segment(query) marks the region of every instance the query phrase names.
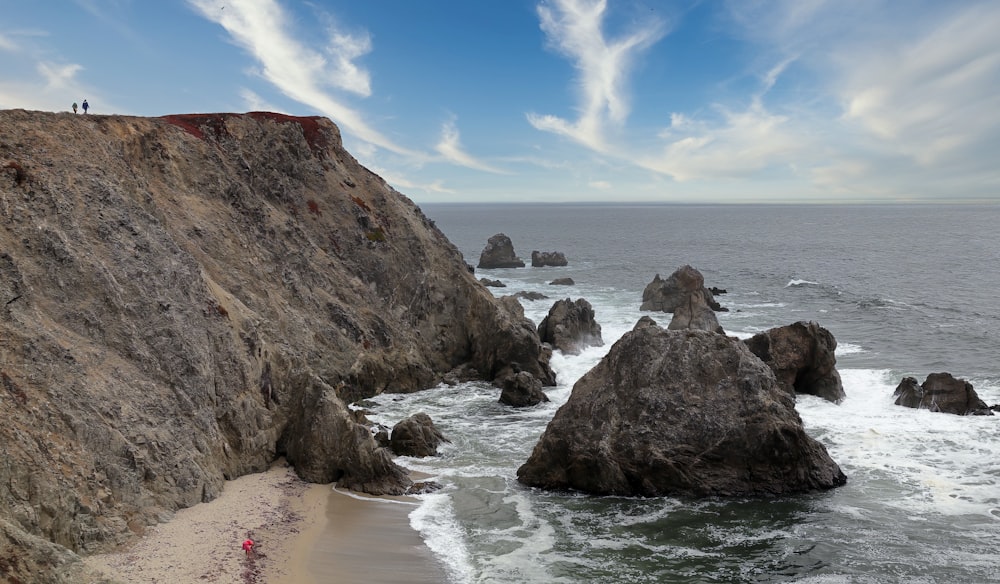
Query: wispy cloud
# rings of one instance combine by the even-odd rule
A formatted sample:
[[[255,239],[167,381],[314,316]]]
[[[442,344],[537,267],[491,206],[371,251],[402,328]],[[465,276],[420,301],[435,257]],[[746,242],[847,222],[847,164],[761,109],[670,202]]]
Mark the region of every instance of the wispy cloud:
[[[989,153],[990,165],[996,168],[995,150],[1000,133],[1000,20],[1000,4],[984,3],[971,6],[941,23],[927,34],[876,52],[847,50],[840,53],[836,61],[839,71],[837,90],[843,104],[845,121],[858,124],[880,140],[883,146],[910,157],[922,165],[933,165],[957,156],[964,158]]]
[[[732,178],[749,177],[773,165],[786,165],[802,153],[806,139],[793,128],[788,117],[769,113],[756,99],[754,104],[742,111],[731,111],[720,106],[716,107],[720,115],[719,121],[695,121],[678,114],[673,114],[671,126],[661,134],[667,144],[660,154],[637,157],[637,162],[643,167],[670,176],[679,181],[713,178]]]
[[[528,120],[537,129],[561,134],[597,151],[608,150],[604,133],[607,122],[622,124],[629,115],[629,102],[626,87],[629,73],[636,57],[662,37],[666,32],[664,24],[654,20],[616,40],[606,40],[603,28],[607,9],[607,0],[551,0],[537,6],[541,28],[546,34],[550,45],[557,51],[572,60],[578,74],[579,116],[574,122],[552,115],[528,114]]]
[[[467,168],[504,175],[504,171],[477,159],[464,151],[461,145],[459,132],[453,119],[445,123],[442,128],[440,141],[434,149],[447,161]]]
[[[366,142],[396,153],[411,156],[422,156],[397,144],[370,126],[359,112],[345,104],[332,90],[341,90],[364,96],[370,95],[371,89],[367,72],[354,63],[354,59],[370,51],[371,45],[366,36],[353,36],[332,30],[325,54],[315,51],[298,40],[282,7],[274,0],[228,0],[222,7],[217,0],[188,0],[189,4],[206,18],[222,26],[230,35],[234,43],[250,53],[261,66],[260,75],[291,99],[313,108],[336,121],[343,130]]]
[[[284,113],[280,108],[272,104],[253,91],[247,88],[240,88],[239,93],[249,111],[266,111]]]
[[[18,51],[19,47],[11,39],[7,38],[4,34],[0,33],[0,50],[14,52]]]

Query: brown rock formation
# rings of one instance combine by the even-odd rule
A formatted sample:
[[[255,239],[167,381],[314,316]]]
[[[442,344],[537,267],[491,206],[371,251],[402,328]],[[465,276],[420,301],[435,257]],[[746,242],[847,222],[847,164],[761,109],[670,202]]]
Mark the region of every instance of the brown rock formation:
[[[404,419],[393,426],[390,436],[390,446],[393,453],[402,456],[424,457],[437,455],[437,449],[440,444],[448,441],[433,423],[432,419],[426,413],[420,412]]]
[[[501,233],[490,237],[482,252],[477,268],[489,269],[498,268],[517,268],[525,266],[524,262],[517,257],[511,240],[507,235]]]
[[[640,310],[645,311],[658,311],[673,313],[678,306],[688,303],[690,294],[696,292],[704,296],[704,302],[714,311],[727,311],[714,298],[711,291],[704,286],[704,277],[698,270],[688,265],[679,268],[668,278],[664,280],[657,274],[644,290]]]
[[[823,446],[806,434],[794,406],[794,399],[779,387],[772,372],[737,339],[703,331],[669,331],[646,323],[625,334],[610,350],[606,358],[577,382],[568,401],[557,411],[525,464],[516,471],[520,482],[547,489],[573,489],[595,494],[655,496],[676,494],[699,496],[776,495],[831,488],[845,483],[846,478]]]
[[[782,387],[792,395],[799,393],[815,395],[836,403],[841,402],[846,396],[836,364],[835,352],[837,343],[831,332],[815,322],[798,322],[791,325],[774,328],[756,335],[745,341],[750,350],[771,368]]]
[[[569,265],[564,253],[556,251],[550,252],[543,252],[535,250],[531,252],[531,261],[532,267],[545,267],[547,266],[560,267]]]
[[[538,333],[541,341],[551,344],[553,348],[560,350],[567,354],[579,354],[583,348],[591,346],[603,346],[603,342],[600,325],[596,322],[594,310],[588,301],[582,298],[575,301],[567,298],[553,304],[547,315],[538,326]]]
[[[895,405],[959,415],[993,415],[992,409],[981,400],[970,383],[962,379],[956,379],[949,373],[930,373],[922,385],[913,377],[904,377],[894,392]]]
[[[476,282],[459,253],[413,203],[359,164],[342,148],[338,129],[328,120],[263,113],[170,116],[163,118],[79,115],[0,110],[0,429],[6,460],[0,467],[0,563],[7,577],[36,582],[87,582],[72,562],[53,559],[104,549],[181,508],[216,497],[226,479],[266,469],[274,458],[284,454],[306,480],[331,481],[375,493],[402,492],[410,482],[345,406],[346,402],[386,391],[413,391],[433,385],[456,367],[490,380],[517,367],[549,383],[555,380],[531,322]]]

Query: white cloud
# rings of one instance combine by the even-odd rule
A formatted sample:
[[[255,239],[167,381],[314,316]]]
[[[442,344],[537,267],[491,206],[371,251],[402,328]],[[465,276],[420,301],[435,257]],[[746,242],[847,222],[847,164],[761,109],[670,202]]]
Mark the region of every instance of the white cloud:
[[[413,156],[422,156],[398,145],[370,126],[359,112],[348,106],[330,92],[330,88],[345,90],[365,96],[370,90],[367,73],[352,63],[353,59],[370,50],[370,41],[334,32],[327,47],[326,56],[306,46],[295,37],[284,11],[275,0],[228,0],[222,10],[217,0],[188,0],[189,4],[209,20],[218,23],[230,34],[233,42],[251,54],[261,66],[260,75],[290,98],[313,108],[337,122],[345,132],[376,146],[396,153]],[[332,65],[327,56],[333,59]]]
[[[606,122],[622,124],[630,114],[626,85],[631,68],[637,55],[660,39],[666,33],[663,24],[652,19],[645,25],[615,41],[606,40],[603,29],[607,6],[606,0],[551,0],[537,7],[541,27],[555,50],[572,60],[578,73],[579,116],[574,122],[552,115],[527,114],[528,120],[537,129],[563,135],[597,151],[608,151],[604,134]]]
[[[877,51],[846,50],[837,56],[840,73],[837,90],[843,103],[845,120],[858,124],[880,140],[884,148],[910,157],[922,165],[933,165],[956,156],[972,156],[985,147],[993,152],[1000,131],[1000,27],[1000,4],[990,3],[972,6],[954,15],[929,33],[904,44],[882,47]]]
[[[248,111],[264,111],[281,113],[285,113],[279,107],[272,104],[253,91],[247,88],[242,88],[238,91],[246,106]]]
[[[4,34],[0,34],[0,50],[3,50],[11,52],[17,52],[19,48],[11,39],[7,38]]]
[[[479,160],[470,155],[463,150],[460,142],[460,138],[458,130],[453,120],[445,123],[442,128],[441,139],[434,149],[448,161],[467,168],[500,174],[505,172]]]
[[[77,74],[84,69],[80,64],[60,64],[46,61],[42,61],[35,64],[35,75],[31,77],[0,82],[0,108],[18,108],[54,111],[68,111],[72,102],[80,102],[89,95],[93,103],[100,104],[101,110],[106,113],[114,110],[101,97],[97,92],[90,91],[88,87],[77,79]]]
[[[712,178],[728,178],[747,177],[773,166],[784,166],[810,149],[806,147],[808,140],[792,127],[789,118],[767,112],[758,102],[745,111],[735,112],[719,108],[722,118],[720,123],[697,122],[680,115],[674,115],[672,126],[661,135],[669,141],[660,155],[639,157],[637,161],[640,166],[670,176],[679,181]]]

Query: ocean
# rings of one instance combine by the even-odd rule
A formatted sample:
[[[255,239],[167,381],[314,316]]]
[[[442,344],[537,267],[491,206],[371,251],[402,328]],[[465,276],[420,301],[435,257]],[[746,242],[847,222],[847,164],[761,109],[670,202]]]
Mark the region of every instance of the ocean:
[[[538,324],[556,300],[585,298],[594,308],[606,344],[573,356],[553,354],[558,386],[545,389],[551,403],[519,410],[498,403],[500,389],[481,383],[442,386],[414,394],[383,394],[371,401],[372,419],[388,425],[416,412],[426,412],[449,440],[436,458],[399,458],[403,466],[431,475],[444,488],[422,496],[409,519],[446,568],[453,584],[572,583],[971,583],[1000,582],[1000,417],[962,417],[893,406],[893,390],[905,375],[923,381],[929,373],[945,371],[970,382],[988,405],[1000,402],[1000,206],[891,205],[871,206],[519,205],[426,204],[422,209],[475,266],[489,236],[505,232],[528,267],[477,271],[476,276],[502,280],[507,287],[490,289],[496,296],[531,290],[548,295],[548,300],[521,301],[527,316]],[[524,487],[514,477],[557,409],[567,400],[574,385],[643,314],[667,326],[669,314],[640,312],[642,290],[658,272],[664,278],[686,263],[701,271],[707,286],[728,290],[716,298],[730,311],[717,314],[727,334],[744,338],[776,326],[812,319],[831,331],[838,341],[837,358],[847,397],[839,406],[811,396],[798,396],[796,407],[809,434],[824,444],[849,479],[846,486],[825,492],[769,499],[623,498],[547,492]],[[530,268],[531,250],[565,252],[568,267]],[[570,276],[576,285],[552,286],[549,281]]]

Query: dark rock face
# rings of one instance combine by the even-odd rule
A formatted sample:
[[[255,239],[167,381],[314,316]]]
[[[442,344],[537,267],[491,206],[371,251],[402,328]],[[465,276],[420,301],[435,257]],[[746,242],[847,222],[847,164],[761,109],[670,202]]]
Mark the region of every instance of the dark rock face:
[[[790,394],[801,393],[815,395],[836,403],[841,402],[846,396],[836,364],[835,352],[837,344],[831,332],[814,322],[799,322],[789,325],[771,329],[744,340],[750,350],[771,368],[781,386]]]
[[[542,390],[542,383],[533,376],[525,372],[519,372],[506,378],[501,382],[502,390],[499,400],[502,403],[515,407],[526,407],[549,401],[549,399]]]
[[[706,297],[702,290],[695,289],[688,292],[686,299],[675,306],[672,319],[667,328],[671,330],[701,330],[721,334],[725,334],[714,312],[706,302]]]
[[[420,412],[402,420],[393,427],[390,434],[390,448],[394,454],[401,456],[410,456],[417,457],[436,456],[438,446],[444,442],[448,442],[440,431],[435,427],[431,418],[426,413]]]
[[[624,335],[611,349],[606,357],[574,386],[571,397],[550,422],[527,462],[516,471],[520,482],[547,489],[573,489],[595,494],[655,496],[668,495],[717,496],[776,495],[842,486],[847,479],[822,445],[806,435],[791,396],[779,387],[771,370],[736,339],[702,331],[670,331],[646,325]]]
[[[532,267],[544,267],[548,266],[557,267],[567,266],[568,262],[564,254],[557,251],[549,252],[531,251],[531,259]]]
[[[595,313],[590,303],[583,298],[573,301],[568,298],[556,302],[549,311],[548,315],[543,319],[538,328],[538,333],[542,342],[551,344],[555,348],[567,354],[579,354],[582,349],[589,346],[603,346],[603,342],[600,325],[595,321]]]
[[[549,283],[551,285],[575,285],[575,281],[571,278],[568,277],[564,278],[559,278],[554,280]]]
[[[0,440],[6,452],[0,472],[0,566],[18,566],[4,576],[28,582],[87,582],[87,578],[58,578],[52,563],[35,563],[29,558],[93,553],[129,540],[135,527],[153,525],[166,513],[218,497],[226,480],[267,469],[278,456],[286,456],[302,477],[372,492],[399,492],[409,481],[344,403],[387,391],[406,392],[429,388],[459,369],[491,382],[517,369],[554,384],[547,349],[518,305],[499,301],[471,275],[460,253],[412,202],[362,166],[341,145],[339,130],[330,120],[264,113],[184,115],[153,118],[59,114],[5,110],[0,116],[0,225]],[[63,549],[66,553],[52,555],[39,540]]]
[[[480,278],[480,282],[485,286],[490,287],[507,287],[502,281],[496,279]]]
[[[538,292],[528,291],[519,291],[512,295],[512,297],[517,298],[521,298],[526,300],[533,301],[545,299],[550,298],[544,294]]]
[[[981,400],[971,384],[964,380],[955,378],[949,373],[931,373],[921,385],[912,377],[905,377],[894,391],[895,405],[959,415],[993,415],[991,408]]]
[[[704,297],[705,302],[713,311],[727,311],[714,298],[711,291],[704,287],[704,277],[699,271],[686,264],[674,272],[668,279],[664,280],[657,274],[644,290],[640,310],[645,311],[658,311],[673,313],[677,307],[688,302],[691,292],[700,292]]]
[[[524,262],[516,256],[512,242],[510,238],[504,234],[500,233],[490,237],[485,247],[481,253],[480,259],[477,268],[491,269],[496,268],[517,268],[525,266]]]

